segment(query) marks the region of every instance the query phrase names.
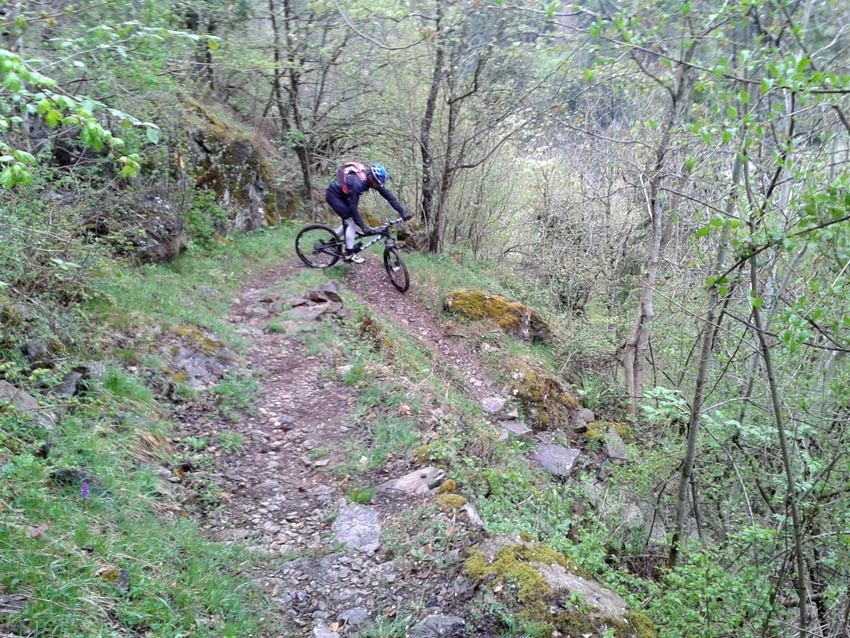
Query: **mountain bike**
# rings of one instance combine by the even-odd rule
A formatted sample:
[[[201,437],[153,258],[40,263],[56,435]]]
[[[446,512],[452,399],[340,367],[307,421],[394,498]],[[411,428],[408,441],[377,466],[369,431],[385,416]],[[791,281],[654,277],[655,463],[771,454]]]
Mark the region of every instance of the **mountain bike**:
[[[321,269],[332,267],[344,256],[345,246],[344,238],[331,228],[321,224],[312,224],[304,227],[297,236],[295,242],[295,249],[302,262],[309,267]],[[360,247],[358,252],[366,249],[378,242],[384,240],[383,262],[387,273],[393,286],[402,293],[409,289],[409,274],[406,266],[402,260],[392,232],[394,226],[405,220],[398,218],[372,230],[370,234],[357,233],[357,239]]]

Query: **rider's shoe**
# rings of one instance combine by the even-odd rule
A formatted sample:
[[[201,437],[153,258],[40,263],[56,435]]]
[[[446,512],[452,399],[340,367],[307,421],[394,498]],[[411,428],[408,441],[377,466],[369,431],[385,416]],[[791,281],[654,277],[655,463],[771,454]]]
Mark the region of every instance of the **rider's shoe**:
[[[361,257],[355,253],[351,253],[345,255],[343,259],[347,263],[352,263],[361,264],[366,261]]]

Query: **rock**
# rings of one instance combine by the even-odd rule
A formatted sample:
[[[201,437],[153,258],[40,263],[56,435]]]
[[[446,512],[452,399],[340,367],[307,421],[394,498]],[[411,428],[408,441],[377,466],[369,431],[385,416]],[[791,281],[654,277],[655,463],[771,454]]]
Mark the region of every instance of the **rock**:
[[[324,623],[320,623],[314,627],[312,634],[311,634],[313,638],[339,638],[340,634],[332,630],[326,625]]]
[[[509,436],[521,440],[530,440],[533,435],[533,430],[526,425],[523,421],[516,420],[501,422],[501,427],[507,432]]]
[[[84,376],[80,373],[76,372],[72,372],[65,376],[63,380],[53,388],[53,392],[59,395],[69,397],[77,394],[79,388],[78,385]]]
[[[454,616],[438,614],[431,614],[414,626],[407,634],[407,638],[456,638],[462,636],[465,624],[464,619],[458,616]]]
[[[342,378],[346,377],[350,373],[353,368],[353,365],[346,365],[340,366],[336,368],[337,375]]]
[[[649,534],[649,541],[656,545],[664,545],[666,541],[666,528],[660,516],[655,516],[652,504],[646,504],[642,507],[631,501],[623,494],[618,494],[598,483],[583,483],[582,491],[587,499],[597,510],[601,518],[607,523],[610,528],[630,531],[640,529]]]
[[[621,596],[596,582],[582,577],[568,570],[560,564],[554,563],[553,564],[532,562],[531,563],[544,578],[553,592],[563,592],[570,596],[578,594],[584,603],[594,609],[599,616],[612,619],[622,620],[628,610],[628,606]]]
[[[489,414],[495,414],[503,410],[505,406],[505,400],[500,397],[489,397],[481,400],[481,406],[484,411]]]
[[[429,466],[409,473],[399,478],[385,482],[378,487],[378,491],[382,492],[394,490],[403,492],[407,494],[426,494],[432,489],[440,485],[446,477],[446,473],[442,470],[434,467]]]
[[[325,283],[305,293],[300,299],[306,299],[307,302],[322,303],[331,302],[344,303],[339,293],[339,287],[337,282],[333,280]]]
[[[350,548],[367,553],[371,553],[378,550],[381,527],[378,511],[374,508],[353,503],[346,503],[332,526],[335,541],[343,544]]]
[[[587,431],[589,423],[592,423],[595,419],[595,415],[593,411],[587,408],[580,408],[575,416],[575,421],[574,428],[576,432],[581,433]]]
[[[48,345],[44,340],[36,339],[37,340],[28,341],[21,346],[21,350],[27,359],[31,364],[36,363],[46,363],[50,357]]]
[[[655,635],[651,621],[640,613],[631,612],[622,598],[615,592],[592,580],[577,573],[578,569],[562,554],[543,544],[524,540],[517,534],[490,538],[471,550],[463,570],[476,584],[485,583],[507,613],[516,613],[537,606],[536,615],[541,622],[549,622],[559,631],[551,635],[598,636],[613,625],[617,625],[617,635],[626,638]],[[580,628],[573,624],[573,617],[569,612],[575,606],[582,621]]]
[[[620,461],[628,461],[628,453],[623,440],[615,428],[609,427],[605,433],[605,449],[607,456],[613,460]]]
[[[191,98],[185,98],[183,102],[182,125],[187,132],[187,159],[197,188],[213,191],[217,205],[226,213],[226,219],[217,222],[215,230],[221,233],[249,231],[268,225],[278,225],[282,219],[294,217],[297,199],[291,191],[279,188],[275,184],[275,174],[270,158],[275,152],[272,146],[260,138],[247,134],[243,128],[230,123],[229,119],[221,116],[209,107]]]
[[[229,350],[214,336],[194,325],[185,324],[173,327],[172,332],[175,338],[168,341],[163,351],[173,375],[179,378],[195,389],[204,389],[219,381],[223,376],[227,368],[233,360],[233,353]]]
[[[142,197],[128,204],[133,216],[141,221],[138,225],[125,231],[124,235],[132,248],[131,255],[137,263],[163,263],[175,260],[187,248],[187,235],[182,221],[173,204],[159,197]]]
[[[290,314],[293,318],[305,321],[316,321],[341,312],[343,308],[343,301],[338,292],[338,283],[334,281],[329,281],[316,288],[308,291],[300,296],[290,299],[288,303],[291,307]]]
[[[101,381],[105,380],[107,373],[107,369],[105,363],[96,361],[82,363],[74,367],[74,371],[82,374],[84,380]]]
[[[566,478],[571,474],[575,463],[580,455],[579,449],[568,448],[558,445],[548,444],[550,445],[541,445],[536,449],[534,458],[541,466],[549,471],[554,475]]]
[[[54,416],[50,413],[41,409],[37,400],[26,392],[17,388],[4,380],[0,380],[0,411],[4,410],[4,404],[23,414],[28,415],[35,419],[45,430],[51,431],[55,428],[56,420]]]
[[[355,607],[344,611],[339,614],[338,619],[341,622],[345,623],[346,626],[352,626],[352,627],[360,625],[367,621],[369,617],[369,613],[367,609],[363,607]]]
[[[182,373],[189,386],[195,389],[202,389],[216,382],[224,375],[225,367],[222,361],[218,357],[190,348],[180,346],[173,361],[173,368]]]
[[[571,413],[579,407],[579,403],[567,386],[551,373],[542,369],[539,365],[521,357],[515,357],[510,364],[510,392],[525,408],[531,418],[530,423],[535,430],[555,429],[569,424]]]
[[[310,305],[304,305],[293,308],[289,311],[290,315],[295,319],[303,321],[317,321],[339,313],[343,307],[343,303],[333,302],[327,302],[325,303]]]
[[[460,508],[466,515],[471,525],[478,527],[483,527],[483,522],[474,506],[467,502]]]
[[[545,343],[551,343],[551,333],[547,324],[534,309],[500,295],[490,294],[482,290],[468,289],[461,289],[450,292],[444,302],[444,308],[448,311],[463,315],[473,320],[490,320],[496,323],[501,330],[517,338],[530,342],[539,341]]]

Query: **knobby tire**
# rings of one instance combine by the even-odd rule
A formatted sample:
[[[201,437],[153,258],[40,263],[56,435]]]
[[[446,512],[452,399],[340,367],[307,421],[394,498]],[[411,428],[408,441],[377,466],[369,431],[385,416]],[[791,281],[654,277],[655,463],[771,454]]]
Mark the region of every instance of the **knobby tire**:
[[[331,267],[338,262],[342,255],[342,240],[332,228],[319,224],[313,224],[304,227],[297,236],[295,242],[296,252],[303,263],[311,268],[324,269]]]
[[[408,270],[403,262],[397,249],[393,247],[386,247],[383,254],[384,265],[391,282],[396,289],[403,293],[408,290],[410,282]]]

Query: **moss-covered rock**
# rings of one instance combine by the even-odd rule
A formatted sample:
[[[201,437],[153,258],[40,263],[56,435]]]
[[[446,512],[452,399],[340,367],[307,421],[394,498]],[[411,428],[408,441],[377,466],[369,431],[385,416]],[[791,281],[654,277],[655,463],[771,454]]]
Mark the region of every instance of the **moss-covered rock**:
[[[589,635],[597,635],[606,628],[613,628],[616,638],[655,638],[655,630],[651,620],[642,613],[629,610],[621,597],[593,580],[566,557],[548,546],[524,540],[516,535],[491,538],[472,550],[463,568],[467,576],[479,582],[486,583],[494,595],[522,621],[545,629],[547,633],[558,632],[563,636],[579,638]]]
[[[579,408],[579,402],[565,384],[549,372],[545,371],[525,358],[514,358],[510,363],[510,377],[509,384],[511,393],[521,404],[528,414],[531,426],[538,431],[568,426],[570,420],[570,414]]]
[[[500,295],[492,294],[476,289],[460,289],[450,292],[443,303],[446,311],[462,315],[470,319],[492,321],[504,332],[520,339],[530,342],[537,341],[547,343],[551,341],[551,333],[547,324],[534,309]]]
[[[279,189],[276,185],[269,156],[275,152],[268,143],[195,100],[187,99],[184,104],[189,122],[188,148],[194,168],[195,186],[215,192],[217,202],[228,214],[229,227],[220,230],[253,230],[262,226],[279,224],[282,219],[294,217],[295,211],[295,195],[290,191]]]

